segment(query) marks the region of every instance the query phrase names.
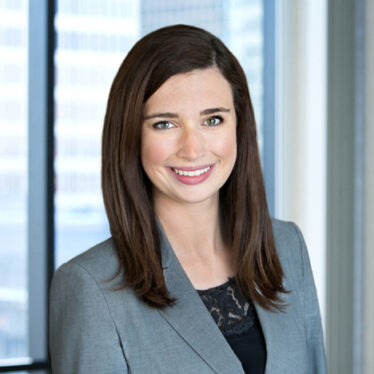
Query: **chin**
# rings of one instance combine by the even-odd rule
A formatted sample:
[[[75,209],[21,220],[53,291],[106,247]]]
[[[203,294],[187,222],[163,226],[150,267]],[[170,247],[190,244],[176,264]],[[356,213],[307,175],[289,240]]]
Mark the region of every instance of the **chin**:
[[[211,200],[214,200],[218,198],[218,191],[213,194],[199,194],[193,195],[195,194],[189,194],[187,198],[187,195],[179,196],[174,200],[181,202],[187,203],[190,204],[195,204],[207,202]]]

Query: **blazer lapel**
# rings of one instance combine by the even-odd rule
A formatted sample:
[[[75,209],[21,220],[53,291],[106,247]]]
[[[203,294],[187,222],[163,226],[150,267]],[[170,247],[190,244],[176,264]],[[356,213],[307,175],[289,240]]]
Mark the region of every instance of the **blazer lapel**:
[[[176,305],[159,312],[196,353],[217,373],[226,374],[242,374],[244,373],[241,363],[231,349],[229,345],[198,295],[185,273],[163,231],[161,229],[161,239],[162,261],[166,285],[172,297],[176,298]]]
[[[292,306],[288,306],[285,312],[276,312],[268,311],[264,309],[256,303],[254,304],[263,332],[267,351],[267,356],[265,374],[274,374],[294,372],[303,372],[302,369],[298,370],[292,370],[290,365],[292,364],[297,366],[297,358],[293,357],[293,355],[298,356],[300,351],[304,351],[301,346],[306,339],[302,337],[301,329],[292,309]]]

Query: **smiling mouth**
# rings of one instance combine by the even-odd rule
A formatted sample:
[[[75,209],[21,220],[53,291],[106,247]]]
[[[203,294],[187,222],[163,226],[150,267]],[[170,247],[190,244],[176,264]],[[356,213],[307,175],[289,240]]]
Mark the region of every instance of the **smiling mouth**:
[[[211,168],[211,166],[208,166],[208,167],[196,170],[190,171],[182,170],[175,168],[171,168],[175,173],[179,175],[184,176],[192,177],[199,176],[208,172]]]

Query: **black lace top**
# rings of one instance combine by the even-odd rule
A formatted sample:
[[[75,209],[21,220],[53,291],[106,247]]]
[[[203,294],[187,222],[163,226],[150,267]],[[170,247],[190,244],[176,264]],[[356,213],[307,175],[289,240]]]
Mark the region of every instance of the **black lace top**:
[[[229,278],[229,280],[223,284],[206,290],[197,290],[202,300],[234,352],[241,362],[244,370],[246,374],[261,374],[265,373],[266,353],[265,343],[261,327],[254,307],[251,301],[240,294],[234,278]]]

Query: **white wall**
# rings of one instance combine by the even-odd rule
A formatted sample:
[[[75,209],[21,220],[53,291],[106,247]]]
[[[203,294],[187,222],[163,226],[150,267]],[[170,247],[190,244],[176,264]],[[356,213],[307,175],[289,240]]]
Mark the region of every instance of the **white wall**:
[[[276,204],[275,215],[279,218],[296,222],[302,230],[308,247],[315,279],[323,321],[325,321],[326,304],[325,297],[326,238],[325,234],[326,180],[326,110],[327,86],[326,81],[327,59],[327,5],[325,0],[315,0],[295,1],[281,0],[276,2],[276,16],[277,20],[276,31],[276,88]]]

